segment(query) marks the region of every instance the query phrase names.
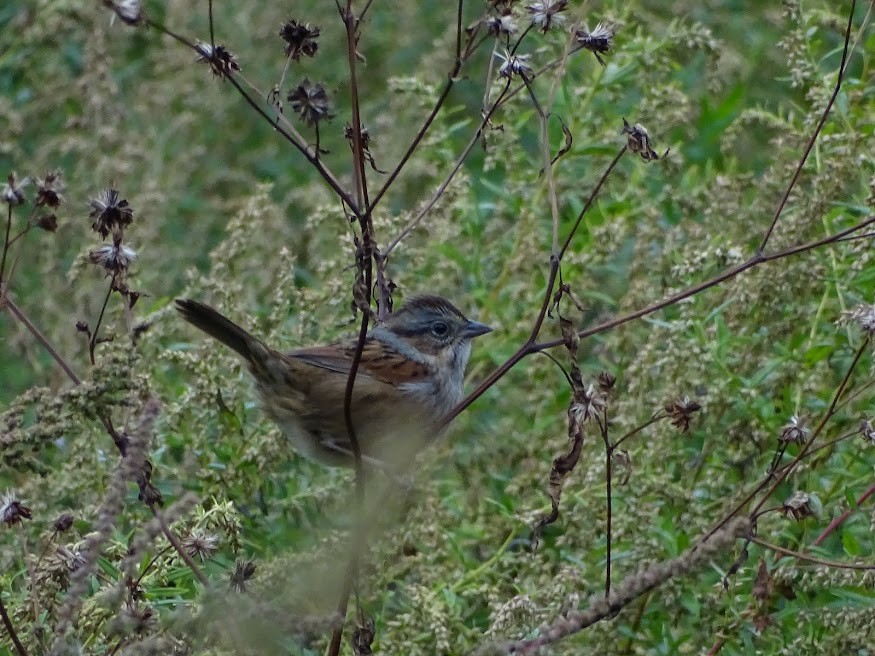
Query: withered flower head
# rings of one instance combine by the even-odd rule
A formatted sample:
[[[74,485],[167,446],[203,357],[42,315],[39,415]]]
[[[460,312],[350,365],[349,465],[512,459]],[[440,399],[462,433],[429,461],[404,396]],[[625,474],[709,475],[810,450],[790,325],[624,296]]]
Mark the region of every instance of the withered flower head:
[[[510,78],[516,74],[525,79],[530,78],[534,71],[529,63],[531,55],[527,54],[518,55],[512,54],[507,50],[497,53],[498,57],[504,61],[499,68],[499,76]]]
[[[598,419],[606,408],[606,399],[602,391],[596,389],[591,383],[587,389],[575,392],[575,398],[569,410],[569,414],[572,420],[579,424],[582,424],[594,419]]]
[[[45,178],[36,178],[35,183],[37,187],[37,193],[35,203],[38,206],[46,206],[56,208],[63,202],[63,198],[62,193],[64,189],[64,184],[59,171],[53,171],[46,174]]]
[[[197,41],[195,48],[199,55],[197,61],[207,61],[210,66],[211,72],[218,77],[229,77],[233,71],[237,71],[241,70],[239,63],[234,55],[224,45],[216,45],[214,49],[208,42]]]
[[[784,444],[797,443],[803,443],[810,433],[810,430],[799,417],[794,415],[790,419],[781,429],[778,438],[779,442]]]
[[[246,584],[253,576],[257,567],[254,562],[247,560],[238,560],[235,569],[232,573],[230,579],[230,588],[241,593],[246,591]]]
[[[74,520],[72,513],[68,512],[64,512],[57,517],[53,525],[54,530],[59,533],[65,532],[71,528]]]
[[[309,23],[300,23],[294,19],[286,22],[280,30],[279,35],[287,44],[285,51],[286,55],[295,61],[298,61],[302,55],[312,58],[316,53],[318,49],[318,44],[317,40],[320,35],[320,27],[311,27]]]
[[[370,143],[370,136],[368,128],[362,127],[360,132],[361,140],[361,147],[365,150],[369,149]],[[353,126],[349,123],[345,123],[344,133],[345,139],[352,145],[354,138],[354,133]]]
[[[19,181],[17,181],[15,172],[8,174],[7,181],[0,193],[1,200],[11,206],[15,206],[23,204],[25,200],[22,189],[31,181],[26,177]]]
[[[814,498],[810,495],[802,491],[796,491],[790,498],[785,501],[781,509],[785,516],[789,516],[798,521],[807,517],[814,515],[816,511]]]
[[[92,210],[88,216],[93,219],[92,227],[102,238],[106,238],[110,233],[116,230],[121,230],[130,225],[133,219],[133,210],[125,199],[121,199],[118,191],[110,188],[101,191],[98,196],[90,201]]]
[[[558,27],[564,24],[566,18],[560,14],[567,8],[568,0],[540,0],[531,4],[527,8],[532,16],[532,24],[545,33],[553,27]]]
[[[870,335],[875,335],[875,305],[867,305],[863,304],[858,306],[851,310],[842,314],[845,321],[849,320],[855,322],[864,331]]]
[[[321,83],[312,84],[306,77],[300,84],[288,93],[287,99],[291,104],[292,109],[309,125],[316,125],[319,121],[333,117],[330,104],[326,90]]]
[[[861,423],[860,428],[860,433],[866,443],[875,446],[875,426],[873,426],[872,422],[867,419],[863,419]]]
[[[0,523],[10,526],[20,523],[24,519],[31,519],[32,516],[30,508],[24,505],[14,492],[6,492],[0,499]]]
[[[42,215],[36,220],[35,225],[42,230],[49,232],[55,232],[58,224],[57,216],[53,213],[47,213]]]
[[[89,254],[89,258],[92,263],[101,267],[111,274],[116,274],[127,270],[132,262],[136,259],[137,253],[130,248],[119,243],[114,243],[111,245],[105,245],[93,250]]]
[[[219,540],[217,536],[207,533],[201,529],[194,529],[189,535],[182,540],[182,544],[187,553],[193,558],[198,557],[203,561],[209,559],[218,550]]]
[[[682,400],[667,404],[664,408],[671,419],[671,424],[676,427],[681,429],[682,432],[688,432],[693,414],[702,409],[700,404],[686,397]]]
[[[154,628],[157,624],[157,618],[154,609],[148,605],[126,604],[120,616],[122,624],[128,633],[142,634],[147,632]]]
[[[597,378],[599,386],[603,391],[608,392],[612,390],[616,382],[616,377],[612,374],[608,372],[604,371],[599,374]]]
[[[613,41],[616,31],[616,27],[611,24],[605,24],[600,22],[596,26],[591,32],[585,27],[576,31],[575,36],[577,42],[581,48],[588,50],[593,53],[601,65],[606,65],[601,55],[610,52],[613,46]]]
[[[82,555],[79,549],[74,550],[66,546],[59,546],[56,551],[55,557],[58,562],[62,564],[65,568],[71,572],[75,571],[87,563]]]
[[[644,161],[658,160],[659,156],[654,150],[647,130],[640,124],[630,125],[624,117],[623,122],[624,124],[622,133],[627,134],[627,140],[628,148],[633,152],[639,154]]]
[[[495,37],[512,35],[518,31],[518,28],[511,13],[507,13],[499,16],[493,16],[486,19],[485,24],[489,34]]]
[[[135,26],[140,24],[143,20],[143,14],[140,0],[103,0],[104,5],[111,9],[122,21],[129,25]]]

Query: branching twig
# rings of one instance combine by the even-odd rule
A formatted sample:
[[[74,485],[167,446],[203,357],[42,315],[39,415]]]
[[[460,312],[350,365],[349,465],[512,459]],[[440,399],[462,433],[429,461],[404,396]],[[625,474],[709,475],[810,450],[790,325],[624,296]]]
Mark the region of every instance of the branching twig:
[[[2,601],[2,595],[0,595],[0,617],[2,617],[3,624],[12,641],[19,656],[29,656],[24,646],[21,642],[17,634],[5,607]]]

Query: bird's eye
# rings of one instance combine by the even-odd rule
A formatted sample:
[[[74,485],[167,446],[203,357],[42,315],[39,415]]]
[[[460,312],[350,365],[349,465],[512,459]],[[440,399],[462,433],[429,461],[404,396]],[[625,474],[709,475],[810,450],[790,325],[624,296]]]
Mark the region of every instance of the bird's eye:
[[[449,330],[448,325],[442,321],[438,321],[433,323],[431,329],[433,334],[438,337],[444,337],[448,334]]]

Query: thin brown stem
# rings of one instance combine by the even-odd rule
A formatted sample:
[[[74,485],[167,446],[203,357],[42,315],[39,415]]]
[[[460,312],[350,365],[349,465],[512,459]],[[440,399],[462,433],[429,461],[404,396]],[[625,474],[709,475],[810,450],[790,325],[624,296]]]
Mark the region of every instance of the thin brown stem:
[[[773,216],[770,224],[757,250],[758,254],[763,252],[788,201],[790,196],[798,181],[803,168],[830,113],[833,105],[839,93],[844,79],[856,0],[852,0],[846,29],[841,61],[837,75],[837,80],[833,91],[816,127],[811,135],[790,182],[787,186]]]
[[[155,507],[151,505],[149,507],[158,522],[162,532],[189,568],[191,569],[195,576],[205,587],[209,585],[209,581],[192,558],[186,551],[179,539],[166,523],[162,513]]]
[[[782,555],[806,562],[832,568],[853,570],[860,571],[871,571],[875,570],[875,564],[871,565],[845,563],[817,558],[804,553],[792,550],[772,544],[754,536],[749,536],[748,540],[753,543]]]
[[[12,641],[19,656],[29,656],[24,646],[21,642],[17,634],[5,607],[2,601],[2,595],[0,595],[0,616],[2,619],[4,626]]]
[[[12,220],[12,205],[10,202],[7,206],[7,217],[4,242],[2,253],[0,253],[0,295],[2,295],[4,284],[4,277],[7,254],[10,246],[10,235]]]
[[[614,443],[611,447],[615,450],[624,442],[646,428],[659,421],[666,418],[669,416],[658,410],[648,421],[634,428],[625,434]]]
[[[7,293],[0,297],[0,306],[5,305],[39,342],[52,357],[72,381],[77,385],[81,383],[81,379],[75,374],[70,366],[56,350],[48,340],[22,311]]]
[[[831,522],[812,543],[811,547],[819,546],[840,526],[867,500],[875,494],[875,482],[856,500],[856,505],[852,508],[848,508]]]
[[[613,475],[612,459],[614,448],[611,444],[608,432],[608,426],[607,409],[605,409],[601,424],[601,431],[605,449],[605,468],[606,512],[606,560],[605,583],[605,599],[610,599],[611,583],[612,549],[612,483]]]
[[[95,351],[98,338],[99,332],[107,305],[112,292],[115,288],[117,277],[118,274],[113,274],[109,287],[106,294],[93,331],[89,340],[89,356],[92,367],[95,364]]]

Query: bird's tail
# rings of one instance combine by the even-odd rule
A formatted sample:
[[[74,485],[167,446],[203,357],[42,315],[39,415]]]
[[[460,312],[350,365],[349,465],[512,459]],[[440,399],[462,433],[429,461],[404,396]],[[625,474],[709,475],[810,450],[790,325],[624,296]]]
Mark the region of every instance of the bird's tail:
[[[211,307],[196,301],[188,299],[176,299],[176,309],[180,312],[184,319],[240,354],[248,363],[252,364],[256,353],[265,348],[258,340],[245,330]]]

